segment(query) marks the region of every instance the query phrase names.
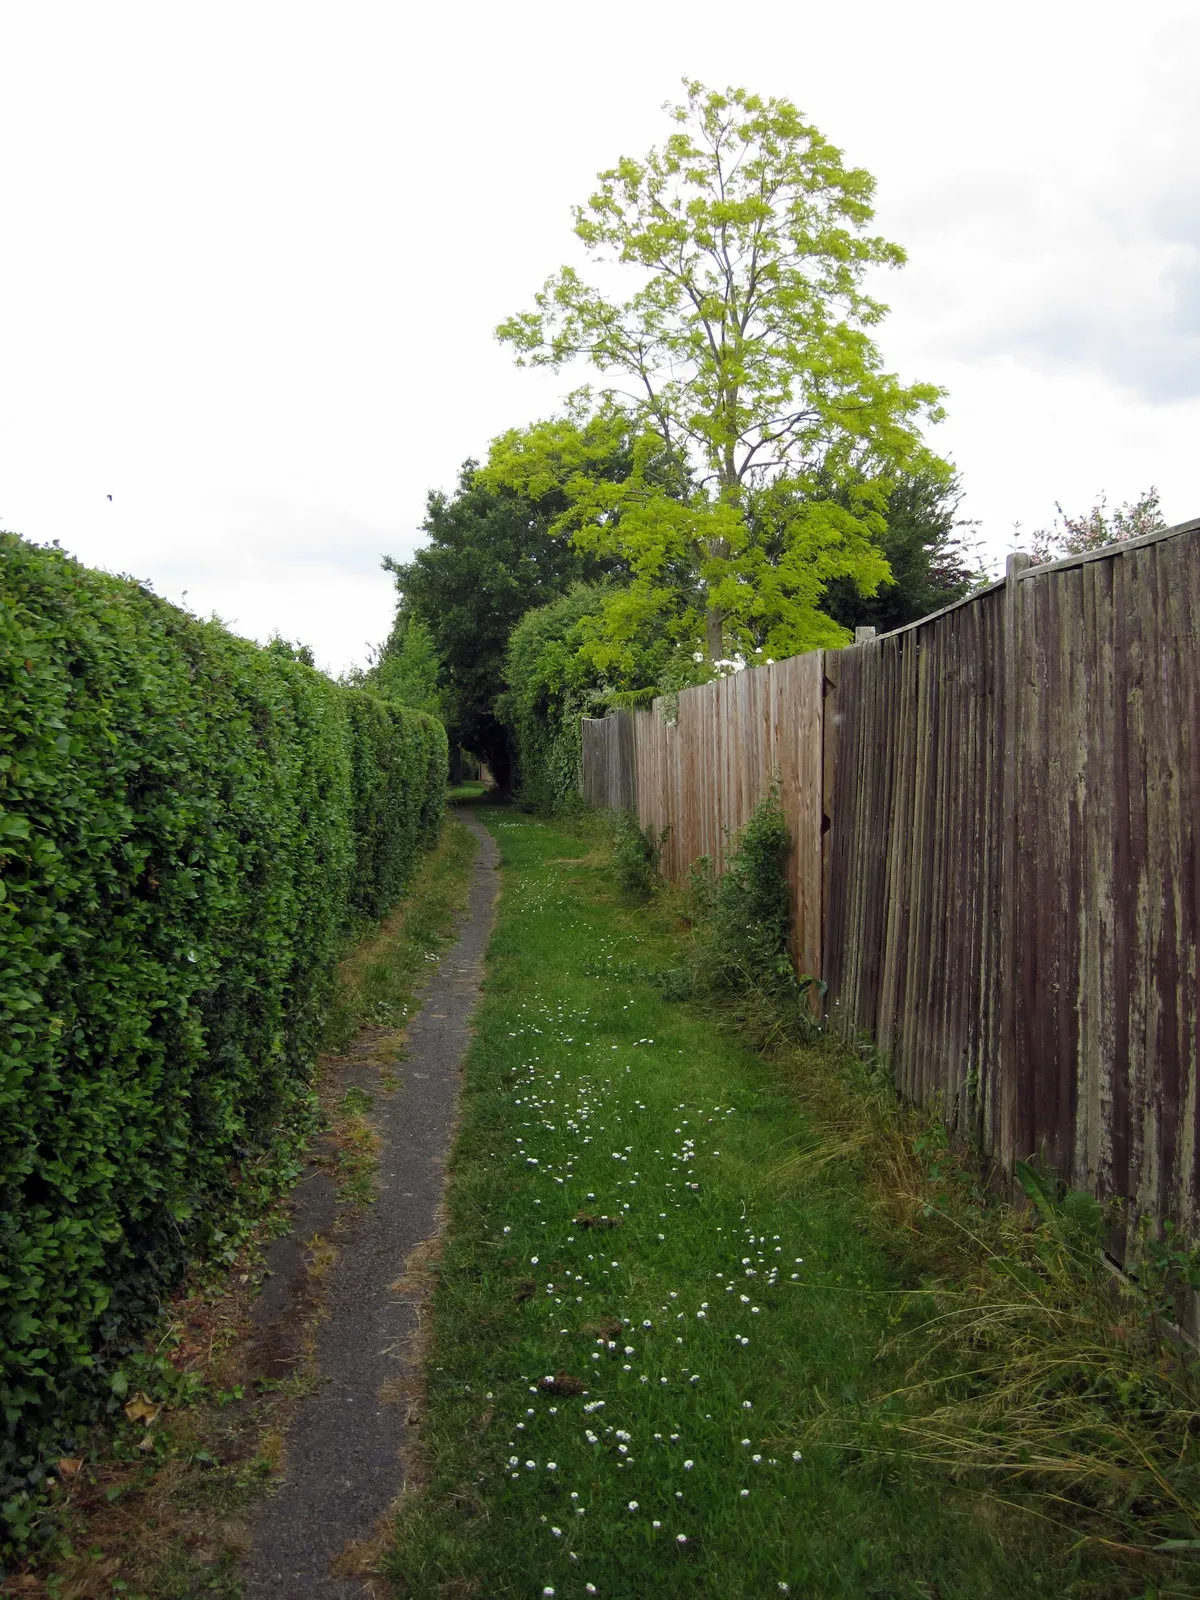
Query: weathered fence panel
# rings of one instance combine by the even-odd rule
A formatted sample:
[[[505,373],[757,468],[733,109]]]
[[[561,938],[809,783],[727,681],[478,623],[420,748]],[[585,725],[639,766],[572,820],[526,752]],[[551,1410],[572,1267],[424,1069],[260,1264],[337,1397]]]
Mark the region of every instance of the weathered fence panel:
[[[582,718],[582,763],[584,799],[589,806],[619,811],[636,810],[636,782],[633,723],[629,712],[616,712],[602,719]]]
[[[901,1090],[918,1102],[938,1098],[948,1122],[976,1135],[1009,1175],[1015,1160],[1037,1154],[1077,1187],[1130,1199],[1132,1215],[1170,1216],[1195,1234],[1200,1198],[1196,947],[1200,830],[1200,524],[1043,568],[1012,560],[1007,582],[922,623],[828,658],[837,708],[838,746],[832,794],[824,969],[832,1014],[891,1052]]]
[[[1200,1190],[1197,1156],[1200,1013],[1197,1003],[1197,926],[1200,909],[1200,527],[1138,542],[1071,565],[1027,569],[1017,577],[1014,653],[1021,666],[1012,713],[1017,772],[1015,922],[1010,1059],[1004,1063],[1016,1081],[1015,1152],[1040,1150],[1077,1186],[1131,1199],[1134,1211],[1170,1217],[1195,1233]]]
[[[1003,764],[1004,590],[1001,586],[929,622],[829,656],[828,672],[836,684],[838,754],[830,811],[830,862],[824,969],[832,1015],[849,1031],[865,1032],[893,1056],[899,1088],[918,1102],[940,1095],[948,1120],[961,1129],[989,1137],[997,1119],[995,1067],[999,1010]]]
[[[722,865],[730,839],[775,780],[794,838],[792,881],[798,969],[826,978],[831,1016],[847,1031],[868,1033],[893,1059],[899,1088],[914,1101],[937,1101],[950,1124],[978,1139],[1008,1176],[1016,1160],[1038,1154],[1075,1186],[1130,1200],[1130,1215],[1169,1216],[1200,1237],[1200,1007],[1197,1000],[1197,925],[1200,920],[1200,519],[1163,533],[1039,567],[1012,556],[1005,581],[912,626],[838,652],[815,652],[681,693],[599,735],[585,734],[585,779],[599,795],[619,792],[616,776],[592,776],[591,763],[627,761],[640,822],[667,835],[663,869],[676,878],[701,854]]]

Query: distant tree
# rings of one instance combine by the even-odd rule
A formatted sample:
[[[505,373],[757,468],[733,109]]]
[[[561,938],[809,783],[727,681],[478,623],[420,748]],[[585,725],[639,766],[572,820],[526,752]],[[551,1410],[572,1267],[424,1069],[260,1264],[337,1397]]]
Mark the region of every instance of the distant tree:
[[[1060,504],[1056,503],[1058,515],[1053,528],[1036,530],[1028,538],[1030,553],[1036,565],[1071,555],[1082,554],[1133,538],[1163,530],[1167,525],[1161,513],[1159,491],[1152,486],[1137,499],[1126,503],[1109,513],[1106,496],[1101,495],[1088,513],[1078,517],[1068,517]]]
[[[431,631],[421,616],[414,613],[409,605],[401,604],[397,609],[392,629],[387,639],[377,652],[364,680],[384,697],[444,719],[443,695],[440,682],[442,665]]]
[[[874,626],[880,633],[903,626],[967,596],[981,577],[965,551],[960,531],[970,526],[956,516],[963,496],[957,475],[948,480],[937,474],[917,474],[899,481],[891,492],[884,517],[886,526],[874,539],[888,563],[891,575],[873,596],[864,596],[846,579],[834,579],[826,589],[821,608],[844,627]]]
[[[398,617],[421,621],[438,659],[438,687],[451,741],[486,760],[498,785],[506,790],[512,782],[511,731],[496,713],[495,699],[505,690],[504,663],[510,632],[524,613],[566,592],[576,581],[601,576],[605,565],[550,534],[548,528],[563,506],[560,495],[536,497],[478,483],[476,462],[464,462],[455,493],[430,492],[422,531],[430,540],[405,564],[388,558],[384,565],[394,573],[398,592]]]
[[[819,603],[828,582],[844,577],[869,594],[889,575],[879,544],[889,492],[901,476],[950,471],[921,442],[920,424],[940,417],[940,391],[926,383],[906,386],[886,371],[870,333],[886,310],[862,288],[868,268],[901,265],[904,252],[866,229],[873,219],[871,175],[843,164],[841,153],[785,99],[764,100],[739,88],[722,94],[688,81],[685,104],[668,109],[677,129],[642,161],[623,158],[576,213],[575,234],[598,260],[619,265],[631,283],[627,298],[615,299],[565,266],[537,293],[533,307],[498,328],[521,362],[558,368],[582,358],[628,382],[618,403],[635,421],[636,448],[627,477],[604,482],[568,470],[558,480],[569,506],[557,525],[597,555],[618,556],[629,564],[632,581],[614,605],[644,613],[669,610],[716,661],[729,649],[763,646],[775,657],[846,637]],[[523,490],[561,456],[562,438],[548,425],[489,460],[490,479]],[[689,468],[687,493],[651,480],[646,461],[666,454]],[[694,596],[664,573],[684,566],[691,568]],[[831,482],[841,496],[819,492]]]

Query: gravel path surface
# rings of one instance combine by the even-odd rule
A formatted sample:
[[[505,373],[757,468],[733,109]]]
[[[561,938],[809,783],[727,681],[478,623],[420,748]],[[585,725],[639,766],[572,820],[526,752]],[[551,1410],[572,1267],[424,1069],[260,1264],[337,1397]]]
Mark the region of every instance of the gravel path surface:
[[[420,1285],[404,1283],[406,1264],[421,1244],[435,1235],[471,1022],[480,991],[484,954],[492,928],[498,881],[496,842],[468,811],[458,813],[480,842],[458,943],[443,957],[407,1033],[408,1058],[393,1065],[403,1087],[389,1095],[378,1094],[378,1067],[351,1067],[344,1080],[375,1094],[371,1121],[382,1138],[375,1203],[349,1228],[323,1288],[328,1313],[317,1332],[318,1388],[304,1402],[286,1436],[283,1481],[258,1512],[245,1571],[247,1600],[349,1600],[369,1593],[362,1580],[334,1577],[330,1567],[350,1541],[367,1539],[404,1484],[407,1400],[405,1385],[412,1375],[410,1344],[418,1328]],[[296,1232],[280,1243],[281,1260],[301,1253],[303,1217]],[[329,1210],[328,1196],[314,1195],[316,1213]]]

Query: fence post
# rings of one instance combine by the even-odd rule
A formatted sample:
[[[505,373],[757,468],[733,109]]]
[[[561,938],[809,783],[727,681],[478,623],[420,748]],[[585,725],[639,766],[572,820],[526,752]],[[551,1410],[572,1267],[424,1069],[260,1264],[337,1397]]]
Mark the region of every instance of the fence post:
[[[994,1102],[998,1115],[998,1152],[1003,1176],[1011,1179],[1017,1154],[1018,1122],[1019,1034],[1017,983],[1021,932],[1019,894],[1021,827],[1019,813],[1021,788],[1020,777],[1021,686],[1026,664],[1020,588],[1020,575],[1033,564],[1030,555],[1015,551],[1007,557],[1005,577],[1003,714],[1002,837],[1000,896],[1002,909],[1000,1037],[995,1068],[997,1079]]]
[[[821,655],[821,693],[822,793],[821,819],[822,879],[820,939],[821,967],[814,976],[829,982],[830,910],[832,899],[832,860],[835,841],[834,826],[834,800],[838,761],[841,719],[838,702],[840,652],[826,649]]]
[[[877,630],[874,625],[858,625],[855,629],[855,644],[858,645],[875,640]]]

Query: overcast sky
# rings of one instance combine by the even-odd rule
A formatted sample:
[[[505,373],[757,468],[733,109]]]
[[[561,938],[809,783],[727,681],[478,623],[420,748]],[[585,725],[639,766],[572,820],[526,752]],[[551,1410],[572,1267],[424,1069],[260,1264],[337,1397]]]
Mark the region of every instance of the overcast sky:
[[[1031,530],[1106,493],[1114,504],[1156,483],[1169,522],[1200,512],[1200,0],[1043,0],[986,8],[933,0],[716,4],[703,0],[431,5],[244,1],[198,5],[0,0],[0,525],[150,581],[158,592],[260,639],[275,631],[312,644],[326,667],[361,661],[389,627],[393,594],[380,555],[407,556],[418,541],[425,497],[501,430],[551,412],[565,382],[516,368],[491,331],[573,253],[570,212],[599,169],[662,140],[681,75],[790,98],[877,183],[878,227],[911,257],[883,288],[893,312],[877,335],[889,367],[947,387],[949,416],[930,439],[956,462],[989,551],[1002,558],[1018,521]]]

